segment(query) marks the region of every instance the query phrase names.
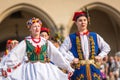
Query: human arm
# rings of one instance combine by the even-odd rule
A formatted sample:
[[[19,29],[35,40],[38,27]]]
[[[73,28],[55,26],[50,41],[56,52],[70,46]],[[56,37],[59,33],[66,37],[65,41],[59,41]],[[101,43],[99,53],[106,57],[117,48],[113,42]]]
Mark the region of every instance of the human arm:
[[[62,45],[60,46],[59,50],[66,59],[71,63],[73,61],[74,57],[72,53],[73,52],[70,52],[71,47],[72,45],[69,37],[67,37],[64,41]]]
[[[14,69],[19,66],[22,61],[25,54],[26,46],[25,41],[22,41],[21,43],[16,46],[16,47],[11,50],[6,58],[7,59],[2,62],[3,70],[6,71],[9,69]],[[3,74],[3,76],[4,76],[4,75]]]
[[[74,71],[71,67],[69,63],[63,56],[59,50],[49,41],[48,40],[48,45],[47,50],[48,56],[53,63],[59,67],[67,70],[70,72],[73,72]]]
[[[100,52],[97,57],[96,55],[95,58],[95,59],[99,61],[100,60],[104,58],[106,55],[107,57],[107,55],[110,51],[111,50],[109,45],[108,44],[101,36],[97,34],[97,39],[99,50],[100,48]]]
[[[12,68],[22,62],[23,59],[26,51],[26,44],[24,40],[21,42],[14,48],[10,51],[6,59],[2,64],[8,67]]]

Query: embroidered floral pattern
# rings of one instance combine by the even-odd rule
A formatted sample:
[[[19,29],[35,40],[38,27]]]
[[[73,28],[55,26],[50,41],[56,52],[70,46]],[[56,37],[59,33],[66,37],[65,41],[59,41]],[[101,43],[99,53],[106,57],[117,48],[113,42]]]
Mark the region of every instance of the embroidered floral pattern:
[[[83,53],[82,49],[81,42],[80,34],[78,33],[77,32],[76,41],[77,51],[79,56],[79,60],[83,60],[84,56],[83,58]],[[89,41],[90,53],[90,57],[88,58],[93,59],[94,59],[95,55],[95,45],[94,40],[92,36],[88,36]],[[86,67],[87,78],[90,80],[91,80],[91,74],[90,76],[91,72],[90,69],[90,65],[87,64]],[[77,77],[77,80],[82,80],[81,75],[79,79],[79,77]],[[78,69],[80,66],[80,64],[76,64],[75,67],[77,66]],[[82,79],[84,80],[84,78]]]
[[[81,40],[78,32],[76,38],[77,51],[79,56],[79,60],[83,60],[83,53],[81,45]],[[94,40],[92,36],[89,36],[90,49],[91,53],[90,51],[91,56],[90,59],[94,59],[95,55],[94,57],[95,53],[95,45]]]
[[[80,60],[84,59],[83,58],[82,52],[83,53],[81,46],[81,41],[79,37],[80,36],[76,36],[76,40],[77,50],[79,57]]]
[[[90,51],[91,55],[91,57],[89,58],[94,59],[95,55],[95,44],[92,36],[89,36],[90,46],[91,53]]]
[[[99,75],[95,73],[93,74],[94,80],[101,80],[100,77],[100,75]]]
[[[32,45],[29,41],[26,40],[27,48],[26,50],[28,59],[30,59],[28,60],[33,62],[34,61],[46,62],[50,62],[50,58],[49,60],[48,55],[46,51],[47,49],[47,42],[44,46],[43,44],[40,48],[38,45],[36,47]]]
[[[84,80],[84,75],[82,74],[75,79],[77,80]]]

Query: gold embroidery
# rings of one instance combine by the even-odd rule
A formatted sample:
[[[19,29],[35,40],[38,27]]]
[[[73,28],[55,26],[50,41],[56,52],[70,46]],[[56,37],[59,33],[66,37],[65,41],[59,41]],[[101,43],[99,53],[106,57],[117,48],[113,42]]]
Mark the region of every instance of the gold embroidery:
[[[95,45],[94,40],[92,36],[89,37],[90,45],[91,49],[90,47],[91,50],[91,59],[94,59],[95,55]]]
[[[83,59],[82,52],[83,54],[81,46],[81,41],[79,37],[80,36],[76,36],[76,40],[77,50],[79,57],[80,61],[81,60]]]
[[[84,75],[82,73],[80,76],[76,77],[76,80],[84,80]]]
[[[81,40],[78,34],[76,37],[76,39],[77,51],[79,56],[79,60],[83,60],[83,53],[81,45]],[[95,55],[95,45],[94,40],[92,36],[89,36],[90,48],[91,52],[90,53],[90,59],[94,59]],[[90,64],[86,64],[86,71],[87,79],[90,80],[92,79],[91,76]],[[76,64],[75,66],[80,67],[80,64]],[[76,79],[79,80],[79,77]]]
[[[27,55],[29,59],[32,54],[32,52],[28,51],[27,50]]]
[[[76,38],[77,51],[79,56],[79,60],[83,60],[83,53],[81,45],[81,38],[80,40],[79,35],[77,35]],[[89,58],[94,59],[95,55],[94,57],[95,51],[95,45],[94,40],[92,36],[89,36],[90,46],[91,53],[90,51],[91,57]]]
[[[95,73],[93,75],[95,80],[101,80],[100,77],[101,76]]]

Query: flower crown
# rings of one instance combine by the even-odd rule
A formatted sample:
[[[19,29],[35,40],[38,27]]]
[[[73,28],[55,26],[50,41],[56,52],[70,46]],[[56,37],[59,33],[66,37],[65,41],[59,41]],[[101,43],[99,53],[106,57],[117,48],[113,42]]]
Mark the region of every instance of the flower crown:
[[[42,23],[40,19],[39,21],[39,18],[36,18],[35,17],[31,18],[31,19],[27,21],[27,28],[29,29],[30,28],[32,24],[37,23],[39,23],[42,27]]]

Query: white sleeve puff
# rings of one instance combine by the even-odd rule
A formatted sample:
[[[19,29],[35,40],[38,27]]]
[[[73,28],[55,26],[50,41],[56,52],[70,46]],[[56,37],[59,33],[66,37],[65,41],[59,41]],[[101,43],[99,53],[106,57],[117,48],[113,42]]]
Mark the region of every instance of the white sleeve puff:
[[[110,47],[106,41],[98,34],[97,35],[98,46],[100,50],[99,57],[100,55],[103,59],[106,55],[107,57],[107,55],[110,51],[111,50]]]

